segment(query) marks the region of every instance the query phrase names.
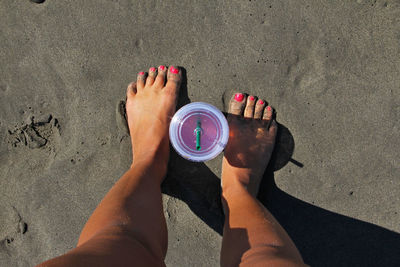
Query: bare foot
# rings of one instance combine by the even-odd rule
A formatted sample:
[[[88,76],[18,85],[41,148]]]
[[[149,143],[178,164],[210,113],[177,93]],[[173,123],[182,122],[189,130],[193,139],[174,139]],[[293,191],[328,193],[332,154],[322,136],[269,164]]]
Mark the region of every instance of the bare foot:
[[[141,161],[155,161],[166,170],[169,156],[169,139],[168,130],[170,121],[175,112],[178,93],[181,81],[182,72],[177,68],[170,66],[168,69],[164,66],[159,66],[157,69],[153,67],[149,69],[148,73],[142,72],[138,72],[137,83],[133,82],[128,86],[127,91],[126,114],[131,138],[133,154],[133,163],[137,163]]]
[[[273,110],[271,106],[266,106],[266,102],[261,99],[257,100],[255,96],[246,97],[243,93],[237,93],[231,98],[229,109],[228,120],[230,131],[229,141],[225,149],[222,168],[222,187],[225,191],[240,183],[246,187],[249,193],[255,197],[258,192],[260,183],[271,156],[274,146],[277,129],[277,124],[273,118]]]

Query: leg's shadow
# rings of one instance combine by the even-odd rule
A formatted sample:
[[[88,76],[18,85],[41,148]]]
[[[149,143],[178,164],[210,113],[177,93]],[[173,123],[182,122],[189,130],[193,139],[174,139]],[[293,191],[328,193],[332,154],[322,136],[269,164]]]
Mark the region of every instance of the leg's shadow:
[[[400,234],[375,225],[332,212],[307,203],[291,196],[281,190],[276,186],[273,173],[287,164],[293,164],[303,168],[303,164],[291,158],[295,146],[293,137],[288,129],[280,123],[275,149],[261,185],[258,198],[273,214],[288,233],[299,249],[304,261],[312,266],[400,266]],[[221,204],[220,179],[203,163],[190,162],[182,158],[171,149],[171,155],[169,171],[162,187],[164,193],[180,199],[186,203],[192,211],[210,227],[222,235],[224,217]],[[190,102],[187,93],[186,81],[184,79],[180,94],[178,108]]]

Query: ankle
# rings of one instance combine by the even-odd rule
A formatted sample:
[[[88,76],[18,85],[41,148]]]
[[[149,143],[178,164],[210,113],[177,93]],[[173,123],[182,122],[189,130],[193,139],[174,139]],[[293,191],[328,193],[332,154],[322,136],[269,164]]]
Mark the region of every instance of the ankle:
[[[152,161],[157,158],[159,160],[168,162],[170,149],[169,146],[169,140],[168,136],[163,136],[165,137],[159,138],[154,135],[150,135],[145,137],[141,137],[139,141],[135,142],[134,138],[132,136],[132,142],[133,162],[138,161],[143,159],[147,161]]]
[[[229,166],[228,168],[226,164],[223,165],[222,174],[222,187],[224,188],[235,187],[240,185],[245,187],[249,184],[250,178],[251,173],[247,170],[246,169]]]
[[[246,191],[247,193],[247,186],[237,177],[230,176],[228,177],[224,175],[223,174],[222,183],[222,196],[227,197],[229,197],[233,195],[241,194]]]
[[[168,157],[161,157],[156,154],[158,153],[152,154],[148,153],[144,155],[135,155],[134,159],[131,165],[130,169],[140,169],[140,170],[148,173],[149,172],[158,177],[163,177],[165,176],[167,172],[168,162]]]

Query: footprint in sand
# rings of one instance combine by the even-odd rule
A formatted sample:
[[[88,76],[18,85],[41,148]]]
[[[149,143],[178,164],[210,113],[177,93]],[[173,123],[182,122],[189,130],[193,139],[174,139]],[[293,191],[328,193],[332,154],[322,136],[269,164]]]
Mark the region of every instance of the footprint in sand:
[[[117,105],[116,110],[117,125],[121,132],[123,132],[123,135],[121,139],[127,136],[129,136],[129,128],[127,123],[126,106],[126,101],[121,100]]]
[[[13,147],[25,146],[31,149],[35,149],[45,147],[50,145],[52,140],[55,135],[59,135],[60,127],[58,120],[50,114],[37,118],[33,116],[29,118],[29,122],[13,130],[8,130],[9,138],[9,143]]]
[[[3,205],[0,207],[4,215],[0,220],[1,224],[3,227],[0,232],[0,244],[7,246],[11,245],[14,241],[20,238],[27,233],[28,229],[28,224],[23,220],[21,215],[15,207],[6,205]]]

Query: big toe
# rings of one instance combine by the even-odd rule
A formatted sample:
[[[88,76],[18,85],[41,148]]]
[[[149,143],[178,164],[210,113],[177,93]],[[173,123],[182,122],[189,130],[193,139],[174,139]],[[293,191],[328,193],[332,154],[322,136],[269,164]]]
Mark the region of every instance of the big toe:
[[[229,107],[229,113],[235,115],[242,115],[246,102],[246,98],[244,94],[242,93],[237,93],[232,96]]]

